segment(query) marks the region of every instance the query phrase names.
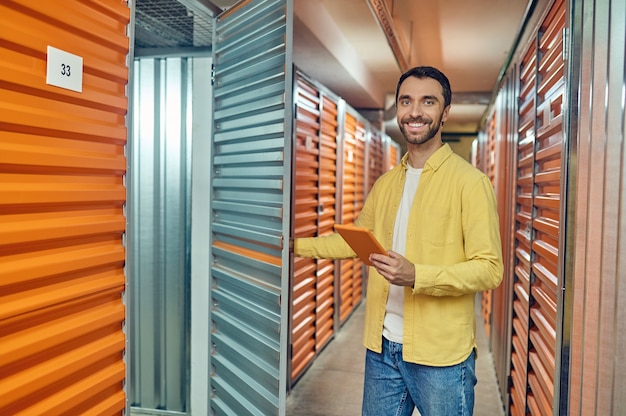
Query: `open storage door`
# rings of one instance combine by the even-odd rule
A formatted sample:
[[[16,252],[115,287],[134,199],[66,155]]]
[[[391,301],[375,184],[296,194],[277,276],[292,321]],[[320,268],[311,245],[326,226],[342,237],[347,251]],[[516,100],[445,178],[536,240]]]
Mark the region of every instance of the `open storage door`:
[[[291,211],[291,153],[293,83],[292,46],[293,2],[289,0],[253,0],[241,2],[217,18],[214,36],[213,141],[211,161],[212,173],[210,204],[211,241],[210,252],[210,274],[211,330],[209,342],[212,347],[210,362],[211,373],[209,390],[211,415],[284,415],[287,388],[288,328],[290,258],[289,241]]]

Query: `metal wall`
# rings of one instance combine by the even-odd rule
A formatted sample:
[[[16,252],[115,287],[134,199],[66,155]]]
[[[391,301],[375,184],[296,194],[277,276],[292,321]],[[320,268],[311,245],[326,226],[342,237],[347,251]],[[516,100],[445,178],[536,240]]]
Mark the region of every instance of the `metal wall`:
[[[293,98],[293,67],[291,50],[293,43],[293,1],[255,0],[242,2],[218,17],[215,27],[214,57],[215,77],[213,92],[213,143],[210,212],[211,225],[210,272],[211,331],[209,342],[211,346],[210,412],[215,415],[284,415],[287,386],[289,323],[291,198]]]
[[[625,137],[626,113],[624,101],[626,86],[626,5],[622,1],[565,2],[563,20],[566,31],[555,36],[552,24],[544,25],[557,16],[553,12],[560,2],[533,2],[528,21],[537,23],[528,25],[507,68],[500,95],[507,95],[512,75],[519,78],[519,120],[497,134],[501,136],[519,135],[516,164],[504,164],[496,172],[513,171],[519,175],[517,181],[529,198],[518,195],[516,215],[516,246],[505,245],[505,258],[515,255],[518,282],[513,287],[512,363],[509,374],[503,369],[500,358],[495,361],[500,385],[512,385],[509,413],[569,415],[616,415],[626,413],[626,387],[620,378],[625,369],[626,347],[624,340],[626,309],[622,300],[626,294],[623,283],[626,276],[626,225],[624,216],[626,163]],[[492,339],[497,358],[505,345],[502,335]],[[548,267],[531,267],[538,260],[542,265],[546,259]],[[505,334],[500,322],[493,329]],[[503,118],[508,110],[498,110]],[[540,54],[533,53],[533,42]],[[531,107],[537,108],[537,115],[532,114]],[[530,225],[525,233],[524,220]],[[540,126],[533,133],[532,124]]]
[[[53,2],[25,1],[2,1],[0,7],[0,250],[0,415],[100,414],[104,415],[123,414],[127,405],[125,392],[126,314],[123,298],[126,281],[124,271],[126,222],[124,213],[126,160],[125,156],[129,41],[127,31],[131,12],[124,2],[116,0],[66,2],[62,8]],[[47,84],[47,69],[58,75],[78,80],[73,89]],[[82,66],[52,59],[48,45],[82,59]]]
[[[583,1],[572,2],[573,29],[572,34],[572,86],[570,106],[579,110],[571,115],[572,138],[576,138],[570,150],[570,158],[573,164],[568,183],[573,193],[567,204],[573,220],[568,229],[568,242],[574,250],[567,264],[566,299],[566,318],[563,330],[564,336],[563,363],[569,364],[570,372],[563,377],[561,404],[561,414],[578,415],[626,415],[626,385],[621,378],[626,370],[626,345],[624,338],[626,331],[626,233],[626,167],[625,132],[626,118],[624,96],[626,85],[626,30],[626,4],[622,1]]]
[[[187,383],[189,378],[190,284],[190,210],[191,101],[192,95],[191,58],[143,58],[135,61],[133,87],[133,126],[130,147],[128,268],[130,296],[130,365],[129,398],[131,406],[137,409],[155,409],[184,412],[188,410],[189,390]]]
[[[329,93],[298,72],[295,81],[296,106],[294,143],[295,159],[295,182],[293,193],[294,228],[293,233],[294,238],[311,237],[332,233],[334,225],[337,221],[338,197],[341,187],[338,177],[338,155],[340,144],[339,111],[339,98]],[[336,309],[335,261],[327,259],[296,258],[293,265],[291,311],[291,384],[305,371],[321,349],[330,341],[338,326],[335,321]]]

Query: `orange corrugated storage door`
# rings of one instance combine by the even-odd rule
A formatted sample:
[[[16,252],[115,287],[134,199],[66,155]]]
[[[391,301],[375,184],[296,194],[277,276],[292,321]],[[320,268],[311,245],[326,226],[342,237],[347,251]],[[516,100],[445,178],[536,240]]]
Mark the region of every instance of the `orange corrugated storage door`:
[[[367,166],[366,159],[366,129],[364,124],[361,120],[357,120],[356,129],[356,147],[355,166],[356,170],[355,183],[355,219],[359,215],[364,204],[367,193],[366,190],[366,170]],[[352,310],[358,305],[363,296],[364,274],[364,264],[360,259],[356,259],[353,266]]]
[[[336,101],[300,76],[296,80],[296,126],[295,149],[296,159],[294,220],[294,234],[296,238],[311,237],[333,233],[336,218],[337,148],[338,108]],[[311,259],[294,257],[292,304],[292,380],[296,379],[313,359],[315,355],[330,339],[334,332],[335,299],[334,292],[335,259]]]
[[[324,235],[334,232],[333,227],[336,221],[337,211],[337,187],[338,109],[337,100],[324,94],[322,98],[320,150],[319,191],[318,235]],[[316,291],[316,346],[319,351],[331,338],[335,330],[334,320],[335,316],[335,261],[327,259],[317,259]]]
[[[493,186],[495,183],[495,153],[497,116],[494,110],[489,116],[487,122],[486,150],[487,154],[486,161],[486,165],[482,167],[484,171],[488,176]],[[493,295],[492,289],[481,293],[481,312],[487,336],[489,338],[491,334],[491,307]]]
[[[554,392],[556,349],[556,337],[559,254],[560,220],[561,159],[563,140],[563,102],[564,84],[563,31],[565,24],[565,1],[561,0],[555,3],[539,29],[538,42],[537,122],[536,126],[535,165],[533,209],[534,215],[532,226],[532,273],[530,299],[530,329],[529,333],[528,406],[532,415],[543,415],[552,413]]]
[[[368,143],[368,157],[367,162],[369,167],[367,176],[368,180],[367,187],[367,192],[370,192],[375,182],[384,172],[385,167],[384,162],[383,138],[381,133],[377,131],[372,131]]]
[[[318,228],[318,189],[317,185],[319,164],[320,93],[315,88],[301,78],[297,76],[296,99],[296,127],[295,149],[296,159],[294,220],[294,238],[316,237]],[[292,341],[291,376],[292,380],[298,377],[315,356],[316,350],[315,330],[316,288],[316,259],[294,257],[292,296]]]
[[[342,176],[341,211],[342,224],[353,224],[356,218],[356,149],[357,145],[356,140],[357,121],[355,117],[349,113],[344,113],[343,137],[342,141],[343,151]],[[353,283],[354,281],[353,270],[358,259],[340,260],[340,269],[339,288],[340,292],[339,307],[340,322],[343,323],[353,309]]]
[[[398,164],[401,156],[399,146],[395,143],[389,142],[387,146],[387,147],[388,152],[387,159],[388,170],[390,170]]]
[[[518,132],[517,165],[516,211],[515,218],[515,265],[514,272],[511,356],[510,415],[526,415],[527,358],[528,354],[528,324],[530,281],[530,245],[532,221],[532,208],[534,160],[536,57],[535,44],[533,44],[524,55],[520,64],[519,125]]]
[[[563,140],[562,106],[564,89],[563,32],[565,25],[565,2],[561,0],[554,3],[540,26],[536,41],[525,55],[521,62],[518,157],[516,232],[516,258],[513,312],[511,415],[525,414],[538,415],[552,414],[553,408],[555,372],[559,252],[561,197],[561,160]]]
[[[127,100],[126,96],[129,10],[121,0],[77,1],[54,1],[2,1],[0,8],[2,35],[0,42],[0,322],[0,415],[122,414],[126,409],[124,356],[126,340],[124,331],[125,309],[122,298],[125,286],[124,213],[126,190],[124,185]],[[51,81],[62,86],[46,84],[48,64],[52,72]],[[48,53],[48,45],[69,54]],[[75,65],[82,58],[83,71]]]

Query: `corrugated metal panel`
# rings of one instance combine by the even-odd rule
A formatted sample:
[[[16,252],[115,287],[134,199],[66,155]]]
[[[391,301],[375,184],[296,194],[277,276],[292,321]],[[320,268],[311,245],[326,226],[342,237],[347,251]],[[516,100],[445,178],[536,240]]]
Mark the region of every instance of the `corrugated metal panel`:
[[[571,346],[571,357],[566,356],[569,350],[563,350],[565,363],[570,363],[569,390],[563,389],[560,400],[563,415],[626,415],[626,385],[622,378],[626,368],[626,344],[624,340],[626,316],[626,287],[624,283],[626,275],[626,181],[626,144],[624,93],[626,86],[626,59],[624,46],[626,42],[626,3],[618,1],[604,2],[584,0],[572,3],[575,32],[571,34],[572,86],[565,108],[572,106],[579,112],[572,114],[572,138],[576,142],[570,147],[572,166],[569,185],[575,189],[567,203],[575,210],[569,220],[574,226],[568,227],[571,237],[569,254],[572,277],[566,281],[566,311],[564,345]]]
[[[495,144],[495,168],[494,185],[497,202],[500,225],[500,231],[503,249],[504,275],[502,283],[492,291],[490,305],[491,336],[490,341],[502,403],[509,403],[508,388],[508,377],[511,365],[510,359],[511,349],[511,336],[512,328],[511,321],[513,289],[513,266],[514,252],[510,249],[514,243],[514,232],[513,228],[516,202],[515,191],[515,152],[517,145],[516,139],[517,101],[517,68],[514,64],[508,71],[496,98],[495,103],[496,119]]]
[[[367,166],[367,154],[366,150],[367,130],[364,119],[358,116],[356,126],[356,146],[355,165],[356,169],[355,200],[355,217],[358,217],[364,204],[367,193],[366,179],[368,175]],[[359,304],[363,297],[365,277],[364,277],[365,267],[360,259],[355,259],[353,273],[352,304],[351,311]]]
[[[49,2],[11,1],[0,4],[0,23],[2,27],[0,123],[0,265],[2,276],[0,283],[0,414],[122,414],[126,408],[125,381],[125,309],[122,298],[125,289],[123,236],[125,232],[124,206],[127,192],[124,185],[127,101],[126,97],[129,9],[119,1],[70,2],[61,8]],[[46,85],[46,55],[48,45],[83,57],[82,93]]]
[[[311,237],[335,232],[333,227],[336,221],[337,187],[337,165],[338,113],[337,98],[329,96],[322,88],[305,79],[303,75],[298,74],[296,78],[296,169],[294,237]],[[292,381],[299,377],[313,359],[318,351],[326,344],[334,333],[335,291],[334,274],[336,261],[327,259],[314,259],[294,258],[292,322]]]
[[[254,0],[240,3],[217,19],[214,47],[215,80],[214,87],[214,130],[212,164],[214,174],[211,187],[212,231],[210,285],[211,309],[211,336],[209,341],[213,348],[210,363],[212,371],[209,388],[211,412],[216,415],[283,415],[287,389],[287,369],[290,254],[289,249],[291,190],[291,144],[293,71],[291,49],[292,45],[293,1]]]
[[[487,156],[483,162],[484,166],[479,166],[480,169],[487,174],[493,185],[495,181],[495,149],[497,138],[497,131],[498,115],[494,109],[487,119],[486,131],[484,147],[485,147]],[[493,291],[489,290],[481,293],[481,313],[487,337],[491,337],[491,315]]]
[[[512,367],[511,374],[516,376],[511,389],[511,414],[547,415],[553,413],[555,376],[558,279],[560,264],[561,191],[563,140],[563,101],[564,83],[563,32],[565,25],[565,2],[560,0],[553,4],[537,30],[536,41],[532,42],[521,62],[519,124],[516,241],[517,263],[514,302]],[[524,371],[527,379],[524,384]]]
[[[365,160],[365,130],[363,122],[353,112],[348,111],[344,113],[342,148],[343,155],[342,160],[342,189],[341,196],[342,224],[352,224],[357,218],[365,198],[364,190]],[[339,297],[339,309],[340,323],[344,323],[360,300],[362,296],[362,262],[358,259],[340,260]]]
[[[189,209],[190,161],[191,149],[190,102],[192,89],[190,71],[187,58],[151,59],[135,60],[133,90],[133,134],[130,148],[131,164],[129,218],[129,280],[131,299],[130,375],[129,398],[131,406],[137,408],[184,412],[188,409],[189,392],[186,381],[189,377],[189,296],[190,240]]]
[[[532,237],[532,207],[534,172],[535,113],[536,83],[536,40],[532,40],[528,49],[523,55],[520,65],[520,77],[518,137],[517,150],[517,166],[515,232],[515,252],[513,298],[511,369],[510,406],[509,410],[511,415],[526,415],[527,360],[528,354],[529,311],[531,252],[530,244]]]
[[[338,99],[323,93],[322,98],[320,157],[319,192],[319,204],[320,209],[318,223],[318,235],[324,235],[334,232],[333,226],[337,220],[338,211],[337,207],[338,201],[338,155],[339,121]],[[335,332],[335,313],[336,309],[335,288],[335,260],[318,259],[316,277],[316,347],[318,351],[329,341]]]
[[[375,182],[384,172],[384,161],[385,155],[383,145],[383,136],[381,132],[374,130],[370,130],[369,140],[367,142],[367,161],[368,165],[367,174],[367,194],[371,190]]]
[[[296,159],[295,163],[294,222],[294,237],[315,237],[318,232],[318,214],[319,198],[318,180],[320,165],[320,111],[321,102],[320,91],[300,77],[296,77],[296,125],[295,145]],[[291,380],[296,379],[313,359],[316,353],[316,283],[317,263],[315,259],[295,258],[293,269],[292,310],[292,358]]]
[[[398,164],[401,158],[401,152],[399,144],[390,139],[385,142],[387,143],[386,148],[386,152],[387,156],[386,161],[386,171],[390,170]]]
[[[531,287],[529,371],[528,382],[530,388],[528,401],[531,414],[543,415],[551,413],[553,408],[555,371],[557,303],[557,291],[559,264],[560,213],[561,165],[561,158],[563,146],[563,96],[564,86],[563,31],[565,24],[565,0],[556,1],[539,29],[537,69],[537,107],[534,191],[533,203],[532,280]]]

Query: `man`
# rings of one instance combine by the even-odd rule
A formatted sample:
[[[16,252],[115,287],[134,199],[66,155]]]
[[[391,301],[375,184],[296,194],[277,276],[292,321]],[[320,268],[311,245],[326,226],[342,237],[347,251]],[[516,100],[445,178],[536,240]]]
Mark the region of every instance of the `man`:
[[[475,368],[475,293],[498,287],[502,279],[503,267],[496,203],[492,185],[486,176],[452,151],[450,147],[442,142],[441,129],[449,114],[452,91],[446,76],[433,67],[416,67],[401,75],[396,92],[397,120],[407,144],[407,151],[399,165],[379,178],[372,189],[355,224],[370,229],[385,248],[391,248],[386,255],[369,254],[373,265],[370,269],[366,299],[364,343],[367,349],[362,414],[366,416],[403,415],[410,416],[416,406],[422,416],[473,415]],[[323,237],[295,239],[294,250],[296,256],[324,258],[348,258],[356,255],[338,234]]]

